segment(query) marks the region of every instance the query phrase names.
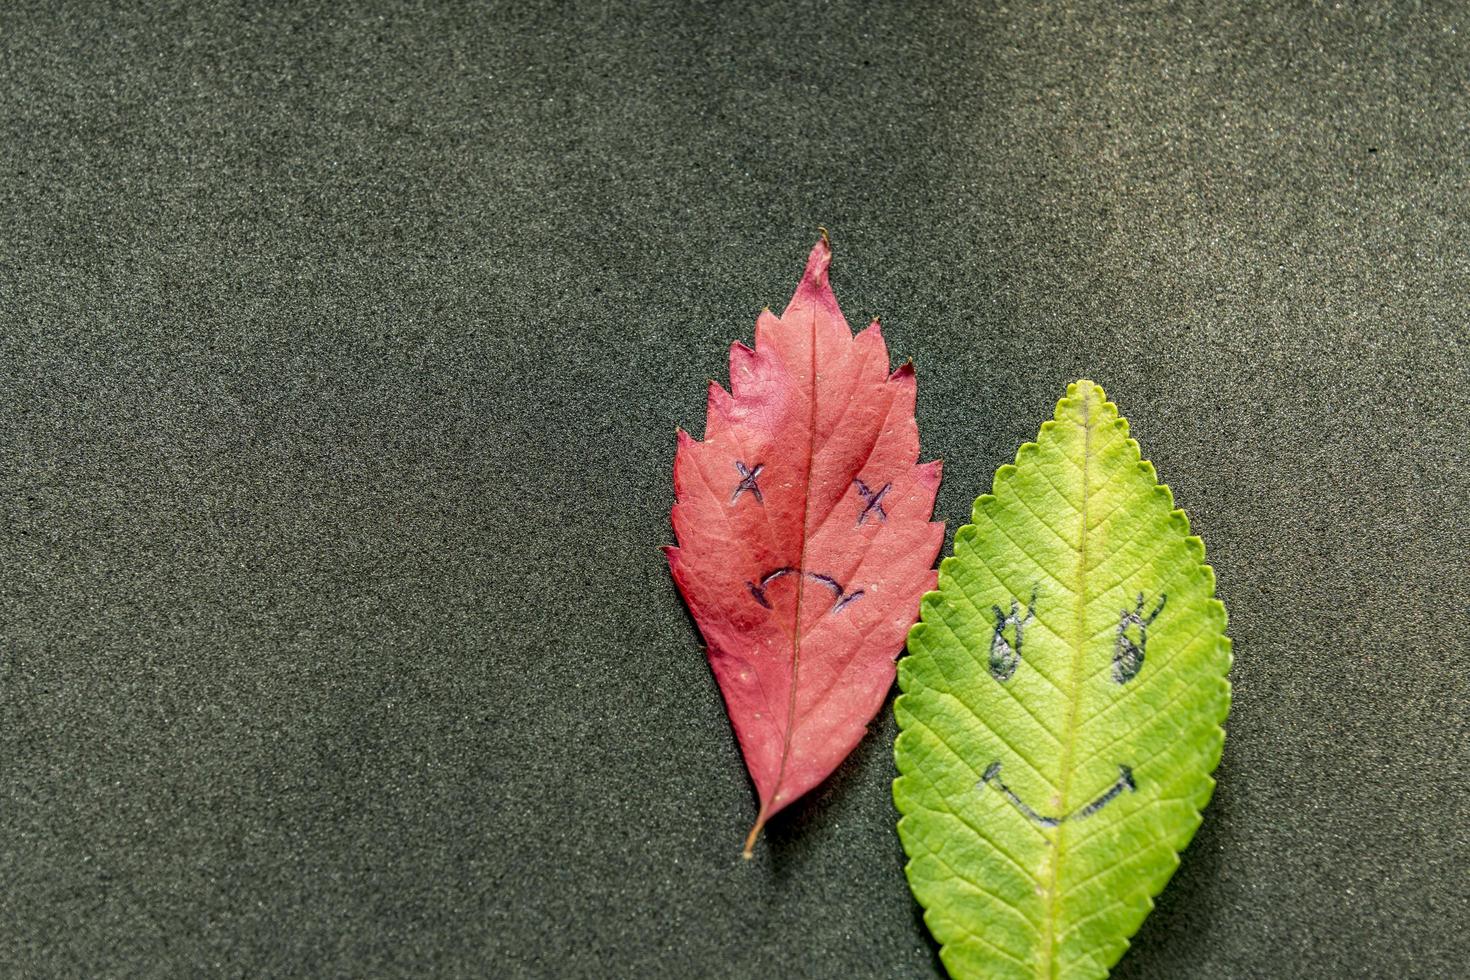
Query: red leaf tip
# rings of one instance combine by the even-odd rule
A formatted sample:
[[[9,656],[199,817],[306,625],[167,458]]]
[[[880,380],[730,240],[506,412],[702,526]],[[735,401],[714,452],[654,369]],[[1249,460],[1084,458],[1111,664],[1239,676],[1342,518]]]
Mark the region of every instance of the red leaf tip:
[[[830,242],[825,229],[821,229],[821,237],[811,250],[801,282],[797,290],[798,294],[808,290],[812,290],[823,293],[830,293],[830,286],[828,280],[828,271],[832,256]]]

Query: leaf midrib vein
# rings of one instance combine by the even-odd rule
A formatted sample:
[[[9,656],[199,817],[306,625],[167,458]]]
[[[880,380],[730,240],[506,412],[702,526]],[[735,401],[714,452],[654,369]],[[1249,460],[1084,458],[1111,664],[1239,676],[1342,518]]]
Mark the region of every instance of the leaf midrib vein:
[[[806,589],[805,574],[806,570],[805,559],[808,542],[807,530],[810,512],[812,472],[816,450],[816,408],[817,392],[816,323],[817,311],[813,308],[810,321],[809,368],[808,456],[804,481],[801,541],[797,564],[798,574],[792,631],[792,663],[787,716],[781,758],[770,801],[762,807],[763,812],[772,804],[778,802],[794,738],[793,728],[796,714],[802,631],[802,604]]]
[[[1081,490],[1076,572],[1074,649],[1071,676],[1071,697],[1067,707],[1068,719],[1063,740],[1060,767],[1059,812],[1071,813],[1069,798],[1072,764],[1080,718],[1080,689],[1084,665],[1087,600],[1088,519],[1090,483],[1092,419],[1091,414],[1092,391],[1090,387],[1081,391],[1083,452],[1080,468]],[[1067,826],[1065,822],[1056,829],[1047,891],[1048,899],[1044,923],[1043,955],[1038,964],[1038,976],[1050,980],[1056,973],[1057,943],[1056,926],[1060,902],[1059,885],[1060,868],[1065,859]]]
[[[815,424],[816,377],[815,368],[815,318],[814,314],[812,338],[812,394],[809,424],[812,441],[807,478],[807,495],[804,507],[809,511],[811,472],[817,454]],[[802,543],[799,566],[805,574],[805,551],[808,540],[822,533],[839,507],[842,498],[840,494],[814,527],[810,527],[809,513],[804,513]],[[808,707],[807,717],[824,702],[853,663],[863,644],[860,642],[852,645],[840,671],[829,683],[822,695]],[[851,387],[843,410],[831,431],[837,431],[850,412],[856,391],[862,387],[861,374],[871,356],[871,350],[861,350],[862,359],[853,371],[860,377]],[[808,637],[819,628],[820,622],[802,631],[799,612],[804,583],[798,586],[798,616],[793,628],[793,648],[797,651]],[[863,456],[863,466],[869,460],[893,411],[894,399],[890,398],[889,409]],[[797,723],[794,708],[788,716],[787,735],[788,742]],[[850,581],[861,569],[865,555],[859,559],[857,567],[844,574],[844,581]],[[796,687],[796,655],[793,656],[792,697],[794,702]],[[861,633],[860,641],[865,641],[874,629]],[[783,745],[782,775],[784,770],[786,747]],[[825,450],[830,439],[830,434],[820,447]]]

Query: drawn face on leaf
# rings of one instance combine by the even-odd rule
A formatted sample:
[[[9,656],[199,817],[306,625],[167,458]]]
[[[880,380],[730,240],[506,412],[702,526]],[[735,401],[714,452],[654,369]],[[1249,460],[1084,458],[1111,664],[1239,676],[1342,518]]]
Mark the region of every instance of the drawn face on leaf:
[[[1037,590],[1033,588],[1029,600],[1023,604],[1013,597],[1008,611],[997,605],[991,606],[994,622],[988,656],[989,674],[996,683],[1007,685],[1016,676],[1027,656],[1027,628],[1036,618]],[[1148,629],[1166,606],[1167,596],[1161,594],[1149,613],[1145,596],[1141,591],[1132,606],[1120,610],[1113,640],[1111,669],[1107,675],[1110,685],[1126,686],[1142,672],[1147,655]],[[1002,760],[996,759],[988,765],[981,779],[981,786],[990,786],[1000,793],[1027,819],[1042,827],[1056,827],[1068,821],[1086,818],[1098,812],[1122,793],[1135,791],[1137,787],[1131,764],[1116,762],[1117,778],[1098,795],[1066,812],[1033,807],[1002,779]],[[1100,672],[1084,669],[1083,676],[1096,682]]]

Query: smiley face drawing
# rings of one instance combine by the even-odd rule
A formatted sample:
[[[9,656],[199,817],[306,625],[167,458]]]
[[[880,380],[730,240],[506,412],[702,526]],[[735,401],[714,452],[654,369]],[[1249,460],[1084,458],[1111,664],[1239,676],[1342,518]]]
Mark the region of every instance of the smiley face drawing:
[[[1065,822],[1084,819],[1094,815],[1123,793],[1137,791],[1133,766],[1116,762],[1117,778],[1091,800],[1065,813],[1047,813],[1029,804],[1002,779],[1002,760],[994,759],[984,770],[977,788],[989,787],[1000,794],[1022,815],[1039,827],[1054,828]],[[1033,587],[1029,600],[1024,604],[1013,598],[1007,613],[998,604],[991,607],[995,622],[990,640],[988,661],[989,675],[997,683],[1004,685],[1012,680],[1025,657],[1026,628],[1036,617],[1037,589]],[[1113,684],[1125,685],[1134,680],[1144,667],[1149,628],[1166,607],[1167,595],[1161,593],[1151,612],[1145,615],[1146,599],[1141,591],[1132,608],[1121,608],[1116,628],[1110,674]]]

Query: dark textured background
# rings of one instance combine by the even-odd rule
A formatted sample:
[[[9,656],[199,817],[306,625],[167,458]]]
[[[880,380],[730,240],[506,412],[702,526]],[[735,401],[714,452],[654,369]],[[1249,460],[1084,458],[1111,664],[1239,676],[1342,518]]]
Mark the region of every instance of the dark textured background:
[[[1452,977],[1470,960],[1468,445],[1470,441],[1470,13],[1462,4],[1159,8],[1102,2],[1089,6],[944,4],[500,5],[474,15],[421,6],[330,13],[297,5],[194,5],[116,13],[57,4],[0,11],[0,976],[15,977],[375,976],[888,978],[930,976],[939,968],[905,885],[890,796],[892,713],[834,779],[771,831],[754,864],[738,858],[754,804],[716,689],[663,563],[675,424],[701,432],[705,379],[725,376],[725,346],[789,296],[819,222],[833,230],[835,286],[853,322],[881,312],[894,355],[918,362],[924,453],[948,461],[937,512],[954,527],[1077,375],[1103,383],[1205,540],[1233,621],[1236,701],[1216,799],[1180,870],[1117,971],[1120,977]]]

